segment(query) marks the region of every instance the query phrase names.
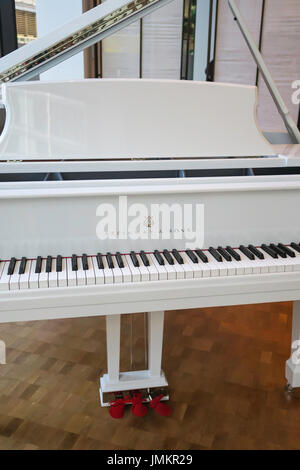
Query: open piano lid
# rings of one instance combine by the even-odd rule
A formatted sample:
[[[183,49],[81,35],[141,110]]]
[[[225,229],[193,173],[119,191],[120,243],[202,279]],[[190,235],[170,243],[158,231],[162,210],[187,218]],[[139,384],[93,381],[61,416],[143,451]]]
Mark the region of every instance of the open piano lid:
[[[8,83],[3,85],[2,96],[7,115],[5,128],[0,138],[0,159],[5,161],[16,160],[48,160],[125,159],[137,158],[150,159],[180,158],[243,157],[272,156],[275,152],[262,134],[256,123],[256,87],[205,82],[137,79],[121,80],[101,79],[64,82],[30,82]]]

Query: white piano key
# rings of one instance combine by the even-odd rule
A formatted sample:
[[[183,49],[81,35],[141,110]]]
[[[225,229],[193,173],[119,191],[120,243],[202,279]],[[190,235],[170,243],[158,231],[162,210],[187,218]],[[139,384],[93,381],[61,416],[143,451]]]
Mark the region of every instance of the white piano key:
[[[104,272],[105,284],[113,284],[114,282],[114,278],[113,274],[112,269],[109,268],[107,262],[106,256],[103,256],[102,259],[104,267]]]
[[[224,267],[218,266],[222,264],[223,263],[218,263],[212,255],[207,251],[205,253],[208,259],[208,263],[202,263],[206,265],[206,267],[210,269],[210,276],[212,277],[216,277],[220,276],[220,270],[222,267],[222,272],[224,275],[224,270],[223,272]]]
[[[276,260],[273,258],[267,253],[262,250],[264,255],[264,260],[261,260],[260,262],[262,266],[266,266],[268,273],[276,273],[277,271],[277,267],[275,263]]]
[[[67,279],[68,285],[69,287],[76,286],[77,284],[77,280],[76,271],[72,271],[72,260],[71,258],[67,258],[66,262],[67,264]]]
[[[285,262],[286,259],[282,258],[278,256],[278,258],[274,259],[274,263],[277,269],[277,272],[285,272],[286,267],[288,269]]]
[[[10,290],[19,290],[20,286],[19,285],[19,277],[20,279],[19,270],[21,262],[19,261],[17,261],[15,266],[14,273],[14,274],[10,276],[9,282],[10,286]]]
[[[48,280],[48,272],[47,274],[45,270],[46,268],[46,261],[44,258],[42,261],[41,268],[41,272],[39,275],[39,288],[47,288],[49,287]]]
[[[300,271],[300,253],[299,253],[291,247],[289,247],[295,254],[295,258],[290,258],[291,262],[293,266],[293,271]]]
[[[219,276],[223,277],[224,276],[228,276],[228,265],[231,263],[227,262],[223,257],[223,261],[222,262],[218,262],[211,254],[212,260],[213,258],[212,262],[215,264],[216,268],[219,272]]]
[[[9,265],[9,262],[1,262],[0,267],[1,276],[0,279],[0,290],[2,291],[9,290],[9,281],[10,277],[7,273]]]
[[[231,265],[235,270],[235,275],[244,275],[245,273],[245,269],[242,260],[238,261],[236,260],[232,257]],[[234,251],[237,252],[239,251],[233,248]],[[240,254],[240,253],[241,252],[237,253]]]
[[[270,268],[270,263],[265,259],[260,259],[256,257],[255,262],[256,267],[259,269],[259,273],[264,274],[268,273]]]
[[[167,272],[167,279],[170,280],[176,280],[176,271],[174,267],[174,265],[170,265],[167,261],[168,260],[164,259],[166,272]]]
[[[261,267],[259,262],[260,260],[259,261],[256,257],[255,260],[251,261],[250,259],[249,261],[252,268],[252,274],[260,274],[261,272]]]
[[[112,256],[113,261],[114,265],[114,267],[112,270],[114,279],[114,283],[122,283],[123,281],[122,271],[121,270],[118,265],[117,260],[115,256]]]
[[[246,257],[249,263],[249,265],[252,269],[252,274],[260,274],[262,269],[260,262],[262,260],[260,260],[256,257],[255,256],[255,260],[250,260],[250,259]]]
[[[260,261],[259,259],[255,257],[255,260],[253,260],[247,259],[249,260],[249,264],[252,269],[252,274],[260,274],[261,272],[261,267],[259,261]]]
[[[155,254],[151,254],[147,256],[150,257],[151,257],[152,262],[156,269],[158,273],[158,276],[159,280],[167,280],[168,278],[167,272],[165,268],[165,266],[161,266],[157,261],[154,255]]]
[[[56,270],[56,259],[53,259],[52,262],[52,270],[49,274],[48,272],[48,282],[49,288],[53,288],[58,286],[58,276]]]
[[[174,256],[173,258],[174,260],[174,265],[173,265],[176,275],[176,279],[184,279],[185,277],[185,270],[183,269],[183,265],[178,263]]]
[[[227,272],[228,276],[235,276],[236,274],[236,268],[234,262],[234,261],[230,262],[226,262],[227,266]]]
[[[243,275],[245,274],[245,270],[242,261],[232,260],[231,264],[231,268],[232,268],[235,270],[235,274],[233,275],[240,276],[238,275]]]
[[[234,250],[240,255],[242,261],[238,262],[243,264],[244,272],[245,275],[249,274],[253,274],[253,265],[251,264],[255,262],[254,261],[252,262],[251,261],[246,255],[238,249]]]
[[[259,259],[255,254],[255,260],[253,261],[249,260],[252,265],[253,270],[253,274],[265,274],[269,272],[270,272],[270,266],[272,266],[272,263],[270,263],[270,259],[272,259],[269,255],[265,253],[262,249],[258,247],[258,251],[262,253],[264,255],[264,259]]]
[[[82,286],[86,285],[86,275],[84,269],[83,271],[82,258],[80,257],[77,258],[78,269],[76,272],[77,282],[77,286]]]
[[[200,261],[199,263],[193,263],[191,259],[189,257],[185,252],[182,252],[181,255],[184,260],[185,265],[187,269],[189,269],[192,274],[193,278],[198,278],[202,277],[203,273],[202,268],[200,265]]]
[[[125,255],[121,255],[124,266],[125,267],[121,268],[120,269],[122,276],[122,282],[124,283],[128,283],[132,282],[132,277],[130,269],[127,263],[126,257]]]
[[[288,255],[287,254],[287,258],[283,261],[285,261],[285,272],[293,272],[299,270],[298,268],[297,270],[297,266],[299,266],[299,261],[300,257],[297,261],[297,256],[294,257],[296,258],[293,258]],[[296,256],[296,252],[290,247],[289,247],[295,254]]]
[[[187,279],[192,279],[194,276],[194,272],[186,262],[186,258],[184,257],[182,252],[180,252],[180,254],[184,262],[184,263],[180,265],[182,269],[184,274],[184,278]]]
[[[230,276],[235,276],[236,274],[236,266],[235,264],[236,262],[233,257],[231,261],[228,261],[223,258],[223,262],[226,266],[227,270],[227,275]]]
[[[67,287],[68,285],[67,266],[67,262],[66,258],[62,258],[62,271],[57,273],[57,279],[58,287]]]
[[[30,273],[29,278],[29,288],[32,289],[38,289],[39,287],[39,274],[37,274],[35,273],[36,265],[36,260],[33,260],[31,263]]]
[[[88,265],[89,269],[85,271],[86,280],[86,284],[89,285],[94,285],[96,284],[95,273],[92,258],[90,257],[87,258],[88,262]]]
[[[203,261],[199,259],[199,266],[202,272],[202,277],[211,277],[211,270],[212,266],[208,261],[207,263],[201,262]],[[206,250],[204,254],[209,258],[207,255],[207,251]]]
[[[286,260],[285,258],[284,261],[284,272],[293,272],[294,270],[293,262],[290,260],[292,260],[291,258],[287,256]]]
[[[27,289],[29,289],[29,281],[31,269],[31,265],[34,264],[31,260],[27,260],[26,266],[24,274],[20,275],[19,280],[19,282],[20,290]]]
[[[139,268],[134,266],[134,265],[131,259],[130,255],[125,255],[125,257],[129,270],[130,268],[132,278],[132,282],[141,282],[142,278],[142,276]]]
[[[150,281],[150,274],[148,268],[145,266],[144,265],[141,259],[138,258],[138,255],[137,258],[139,262],[140,265],[139,268],[141,276],[141,281],[144,282]]]
[[[157,270],[150,255],[147,255],[147,257],[149,261],[149,266],[145,267],[148,270],[150,278],[150,281],[158,281],[159,277],[158,271]],[[138,255],[137,257],[140,262],[141,267],[143,264],[143,262],[140,256]]]
[[[103,269],[99,269],[97,261],[97,259],[95,256],[91,257],[91,258],[93,265],[95,276],[96,285],[97,284],[104,284],[105,280],[104,275],[104,271]]]

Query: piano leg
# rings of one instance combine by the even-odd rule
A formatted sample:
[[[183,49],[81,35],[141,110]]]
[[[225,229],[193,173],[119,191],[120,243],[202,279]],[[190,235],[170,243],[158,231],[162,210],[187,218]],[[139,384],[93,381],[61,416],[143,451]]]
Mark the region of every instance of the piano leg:
[[[293,308],[292,338],[292,351],[291,356],[286,363],[286,377],[288,385],[287,390],[291,392],[293,388],[300,387],[300,301],[294,301]]]
[[[106,316],[106,330],[107,352],[107,359],[108,379],[111,384],[115,383],[118,384],[119,380],[120,370],[120,335],[121,319],[121,315],[113,315],[109,316]]]
[[[108,406],[104,399],[104,394],[108,394],[127,391],[168,387],[167,381],[161,367],[163,339],[164,311],[148,312],[148,369],[140,371],[120,372],[120,329],[121,315],[110,315],[106,317],[107,355],[107,364],[108,372],[101,377],[100,382],[100,397],[102,406]]]
[[[164,312],[149,312],[148,315],[148,365],[149,375],[154,378],[155,377],[160,377],[162,372],[161,369],[162,352],[163,340],[164,316]]]

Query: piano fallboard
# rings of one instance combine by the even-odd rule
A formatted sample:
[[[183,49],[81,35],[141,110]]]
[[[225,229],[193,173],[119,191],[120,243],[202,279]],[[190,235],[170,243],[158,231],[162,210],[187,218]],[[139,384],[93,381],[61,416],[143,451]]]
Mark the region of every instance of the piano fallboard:
[[[300,176],[285,176],[206,178],[128,180],[26,183],[2,183],[0,189],[1,241],[0,248],[0,259],[46,256],[70,256],[74,253],[120,252],[162,250],[167,247],[186,250],[186,246],[194,241],[188,239],[190,233],[184,228],[181,239],[177,239],[178,227],[172,225],[172,215],[171,208],[175,206],[184,212],[185,204],[193,210],[198,206],[202,212],[203,220],[199,215],[198,222],[197,243],[199,248],[213,246],[233,246],[279,242],[288,244],[292,241],[299,241],[300,225],[298,210],[300,203]],[[98,240],[97,229],[100,219],[98,210],[105,204],[110,204],[118,212],[131,208],[137,203],[141,205],[145,213],[141,229],[146,239],[136,238],[136,227],[130,228],[130,222],[122,236],[115,230],[108,229],[105,233],[109,238]],[[162,221],[161,217],[152,216],[153,206],[165,204],[170,210],[169,239],[162,241],[160,232]],[[126,197],[126,206],[120,204],[120,198]],[[128,215],[128,223],[135,217]],[[155,234],[159,233],[158,239],[153,238]]]

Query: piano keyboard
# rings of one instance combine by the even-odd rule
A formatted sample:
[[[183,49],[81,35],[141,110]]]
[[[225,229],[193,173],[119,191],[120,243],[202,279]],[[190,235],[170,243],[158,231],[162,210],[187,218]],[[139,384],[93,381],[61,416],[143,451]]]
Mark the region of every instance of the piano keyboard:
[[[0,290],[4,291],[11,290],[36,289],[122,283],[131,283],[166,280],[189,279],[209,277],[232,276],[300,271],[300,243],[293,242],[289,245],[277,244],[263,245],[259,247],[241,245],[238,249],[229,246],[215,248],[211,247],[207,250],[192,250],[180,251],[174,250],[155,251],[151,253],[140,252],[127,254],[115,253],[98,254],[89,256],[85,254],[80,256],[74,255],[70,258],[59,256],[55,258],[50,256],[31,260],[25,258],[19,259],[13,258],[8,261],[0,261]]]

